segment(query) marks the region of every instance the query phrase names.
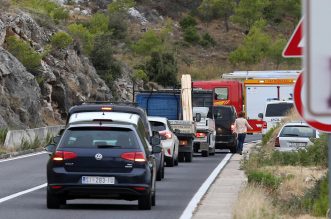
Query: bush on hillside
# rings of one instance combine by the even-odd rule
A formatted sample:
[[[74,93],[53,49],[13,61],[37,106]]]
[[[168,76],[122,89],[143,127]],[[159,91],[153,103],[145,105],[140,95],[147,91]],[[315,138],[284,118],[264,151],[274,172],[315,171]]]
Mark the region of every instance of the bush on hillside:
[[[217,44],[213,37],[207,32],[203,34],[201,39],[200,41],[200,45],[202,45],[204,47],[212,47],[216,45]]]
[[[89,27],[90,32],[94,34],[102,34],[108,32],[109,28],[109,17],[102,13],[95,13],[91,18],[88,25]]]
[[[254,171],[256,170],[252,171],[247,174],[249,184],[250,183],[260,185],[268,189],[273,191],[277,189],[280,185],[282,181],[282,179],[281,178],[269,173],[260,171]]]
[[[90,54],[93,49],[94,38],[93,34],[90,33],[88,29],[81,24],[77,24],[75,23],[68,26],[69,33],[70,33],[74,40],[78,45],[78,49],[86,54]]]
[[[51,44],[53,48],[58,49],[64,49],[68,47],[73,41],[72,37],[68,34],[62,31],[61,31],[54,34],[51,39]]]
[[[154,52],[161,52],[164,50],[164,46],[161,38],[157,35],[155,31],[151,30],[150,30],[143,34],[143,35],[132,47],[135,53],[139,54],[140,55],[146,55],[144,56],[150,55]]]
[[[22,40],[14,36],[11,36],[6,39],[7,50],[19,60],[26,68],[29,72],[34,73],[38,72],[39,68],[40,68],[41,64],[42,55],[35,51],[29,44]]]
[[[170,53],[163,53],[155,52],[151,54],[151,59],[146,65],[146,72],[148,76],[150,81],[153,81],[158,83],[161,85],[166,86],[170,86],[172,87],[177,85],[177,77],[178,69],[176,60],[174,54]]]
[[[197,26],[197,22],[194,17],[193,17],[190,15],[189,15],[185,17],[180,21],[180,25],[183,30],[187,29],[188,28],[195,27]]]
[[[120,12],[124,12],[128,10],[130,8],[135,6],[135,0],[117,0],[115,1],[111,1],[113,2],[108,5],[108,10],[111,14]]]
[[[109,29],[112,33],[114,39],[123,40],[126,38],[127,34],[128,27],[127,18],[125,13],[113,13],[115,14],[111,14],[109,18]]]
[[[121,74],[122,72],[120,64],[113,56],[113,50],[111,42],[111,35],[109,34],[106,34],[96,37],[94,47],[90,55],[90,57],[94,67],[96,68],[97,72],[106,82],[109,87],[111,87],[113,83],[113,81],[117,79]]]

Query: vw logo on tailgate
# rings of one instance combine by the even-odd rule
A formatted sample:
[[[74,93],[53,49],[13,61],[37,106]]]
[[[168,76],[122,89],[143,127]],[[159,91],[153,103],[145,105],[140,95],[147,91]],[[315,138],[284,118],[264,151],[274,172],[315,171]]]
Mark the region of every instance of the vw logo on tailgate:
[[[103,155],[99,153],[98,152],[95,156],[96,161],[97,160],[101,160],[103,157]]]

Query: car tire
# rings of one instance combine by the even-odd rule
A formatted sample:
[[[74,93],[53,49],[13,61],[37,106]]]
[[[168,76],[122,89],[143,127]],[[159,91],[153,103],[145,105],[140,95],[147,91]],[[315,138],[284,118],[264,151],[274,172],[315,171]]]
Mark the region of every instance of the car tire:
[[[179,163],[178,158],[178,153],[174,161],[174,165],[177,166],[178,166],[178,161]],[[175,148],[173,154],[175,155]]]
[[[165,167],[163,162],[162,169],[162,180],[165,176]]]
[[[161,181],[162,179],[162,168],[164,167],[160,166],[156,176],[156,181]]]
[[[185,162],[192,162],[193,157],[193,153],[192,152],[188,152],[186,153],[185,154]]]
[[[173,167],[175,164],[175,162],[173,157],[170,158],[170,159],[166,161],[167,167]]]
[[[138,208],[141,210],[150,210],[152,206],[152,195],[150,191],[148,194],[143,196],[138,199]]]
[[[209,155],[209,150],[205,150],[201,151],[202,158],[203,157],[208,157]]]
[[[229,147],[231,153],[235,154],[236,152],[237,154],[237,149],[236,145],[231,145],[230,149]]]
[[[180,162],[184,162],[184,157],[185,157],[183,153],[181,152],[182,153],[178,153],[178,161]]]
[[[156,206],[156,193],[155,190],[152,196],[152,206]]]
[[[50,209],[59,209],[61,204],[65,204],[66,200],[64,199],[62,199],[58,196],[51,194],[48,190],[47,192],[47,208]]]

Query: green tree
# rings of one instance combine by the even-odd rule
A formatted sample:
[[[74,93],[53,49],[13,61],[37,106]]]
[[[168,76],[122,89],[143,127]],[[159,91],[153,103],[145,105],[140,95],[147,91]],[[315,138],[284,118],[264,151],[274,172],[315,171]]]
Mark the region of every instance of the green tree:
[[[276,64],[276,68],[278,69],[281,63],[285,62],[287,60],[282,57],[282,52],[287,42],[287,40],[281,36],[279,36],[271,45],[269,51],[268,56],[271,61]]]
[[[93,34],[90,33],[88,29],[81,24],[77,24],[73,23],[75,24],[70,24],[68,27],[69,32],[75,41],[77,43],[78,43],[80,50],[81,48],[86,55],[90,54],[93,49],[94,38]]]
[[[300,19],[301,15],[301,0],[279,0],[275,1],[270,1],[268,5],[265,7],[264,12],[264,16],[267,21],[271,24],[279,24],[284,21],[286,20],[290,20],[291,22],[296,24],[299,19]]]
[[[61,31],[54,34],[51,39],[51,44],[54,49],[63,49],[68,47],[73,41],[72,37],[68,34],[62,31]]]
[[[31,48],[29,44],[22,40],[14,36],[11,36],[6,39],[7,50],[21,62],[26,68],[29,72],[33,73],[37,73],[41,65],[41,63],[42,55],[37,52],[32,48]]]
[[[109,34],[105,34],[96,37],[94,47],[90,55],[90,57],[94,67],[96,68],[98,74],[106,81],[107,85],[111,86],[113,82],[113,80],[115,80],[120,76],[122,72],[120,64],[113,56],[113,50],[111,40],[111,35]]]
[[[114,38],[115,39],[125,39],[127,35],[127,31],[128,27],[127,18],[125,13],[117,12],[119,13],[114,13],[109,16],[109,30],[111,31]]]
[[[243,43],[234,51],[230,54],[229,58],[231,63],[234,64],[242,63],[247,64],[255,64],[259,62],[263,59],[267,57],[270,51],[270,45],[272,41],[270,36],[268,35],[263,31],[266,24],[266,20],[260,20],[254,24],[249,33],[245,38]]]
[[[130,8],[135,6],[135,0],[115,0],[113,1],[108,6],[108,10],[111,14],[121,12],[127,11]]]
[[[227,33],[229,30],[229,18],[233,13],[235,4],[233,0],[203,0],[199,8],[199,11],[206,20],[210,20],[219,18],[223,19]]]
[[[132,47],[135,53],[146,56],[150,55],[154,52],[160,52],[164,51],[164,46],[161,38],[157,35],[155,31],[151,30],[150,30],[143,34],[142,38],[138,40],[139,41],[132,46]]]
[[[105,14],[101,13],[95,13],[91,18],[89,22],[89,29],[92,34],[102,34],[107,32],[109,27],[109,19]]]
[[[177,77],[178,69],[176,60],[174,54],[170,53],[165,53],[153,52],[151,56],[151,60],[146,64],[146,72],[150,80],[158,83],[164,86],[175,86],[177,83]]]
[[[269,0],[240,0],[240,2],[235,8],[235,13],[232,17],[233,22],[237,23],[247,30],[251,30],[250,29],[255,22],[263,18],[263,14],[264,10],[269,4]]]

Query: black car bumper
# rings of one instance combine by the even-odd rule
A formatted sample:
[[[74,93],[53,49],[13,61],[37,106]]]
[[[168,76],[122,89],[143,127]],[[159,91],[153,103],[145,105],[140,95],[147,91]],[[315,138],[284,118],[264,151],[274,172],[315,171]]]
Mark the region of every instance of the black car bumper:
[[[218,149],[229,149],[231,147],[236,147],[237,140],[237,136],[234,134],[230,135],[216,135],[215,144],[215,148]]]

